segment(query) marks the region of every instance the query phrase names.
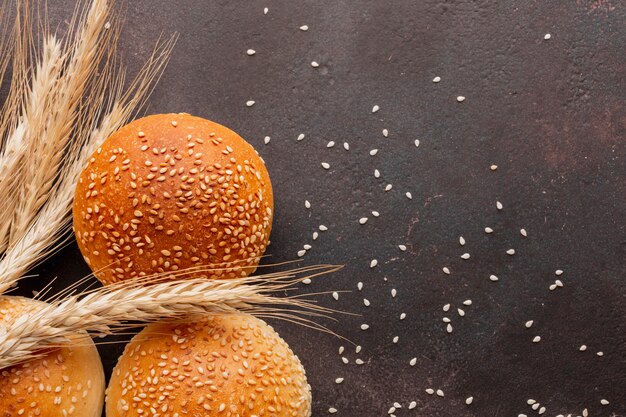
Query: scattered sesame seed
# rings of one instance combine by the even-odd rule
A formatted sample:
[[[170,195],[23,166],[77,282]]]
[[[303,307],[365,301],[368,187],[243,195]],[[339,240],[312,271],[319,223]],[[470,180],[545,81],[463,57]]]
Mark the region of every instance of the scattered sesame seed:
[[[366,224],[368,220],[368,218],[367,217],[363,217],[359,219],[359,223],[362,225]]]
[[[364,305],[367,307],[371,306],[370,305],[370,301],[368,299],[364,298],[363,301]]]
[[[555,271],[555,275],[559,276],[563,274],[563,270],[558,269]]]
[[[269,10],[266,6],[263,11],[263,12],[265,16],[268,12]]]
[[[557,288],[556,284],[552,284],[549,286],[549,290],[551,291],[553,291]]]
[[[395,298],[397,294],[397,291],[394,287],[391,291],[391,294],[393,298]]]
[[[406,251],[407,249],[407,247],[405,245],[401,244],[397,246],[399,247],[398,248],[402,251]]]
[[[247,53],[247,55],[251,56],[255,55],[256,51],[253,49],[248,49],[246,53]]]
[[[536,400],[532,399],[528,399],[527,402],[528,405],[532,405],[536,403]]]
[[[601,399],[600,403],[603,405],[608,405],[609,403],[609,401],[605,399]]]
[[[461,246],[465,245],[466,242],[463,236],[460,236],[459,239],[459,243]]]
[[[451,273],[449,268],[447,267],[443,267],[442,270],[444,273],[449,275]]]
[[[306,209],[310,209],[311,207],[311,203],[307,200],[306,199],[304,204]]]
[[[255,101],[254,100],[250,100],[246,102],[246,106],[249,107],[253,106],[255,103]]]
[[[418,147],[419,147],[420,143],[420,140],[418,139],[417,138],[414,142],[415,146]]]
[[[445,312],[449,311],[450,307],[450,306],[449,302],[447,305],[446,303],[443,307],[443,311]]]
[[[333,141],[329,141],[326,146],[327,148],[331,148],[335,146],[335,142]]]
[[[379,178],[380,176],[380,172],[377,168],[376,170],[375,168],[374,173],[375,178]]]
[[[580,346],[579,351],[581,351],[582,352],[587,350],[587,346],[583,344],[583,345]]]
[[[470,299],[466,299],[468,300],[463,301],[463,304],[467,306],[473,305],[472,304],[472,300]]]
[[[461,308],[457,308],[458,315],[462,317],[466,316],[465,315],[464,309],[463,311]]]
[[[379,111],[380,107],[378,105],[374,105],[372,109],[372,113],[375,113]]]
[[[304,139],[305,138],[305,134],[301,133],[300,133],[297,138],[297,141],[300,141]]]
[[[439,388],[436,392],[436,395],[440,397],[444,397],[444,392],[440,389]]]
[[[332,297],[336,300],[340,299],[339,298],[339,293],[335,291],[335,292],[332,293]]]
[[[414,409],[417,405],[418,404],[414,401],[413,401],[408,405],[408,409]]]
[[[539,415],[544,414],[546,410],[546,408],[545,407],[541,407],[538,412]]]
[[[452,333],[453,329],[451,324],[449,322],[446,327],[447,334],[448,333]]]
[[[526,328],[531,328],[534,322],[533,320],[530,320],[526,322],[525,325]]]
[[[432,81],[434,83],[439,83],[441,81],[441,77],[439,76],[435,76]]]
[[[372,215],[375,217],[379,217],[380,215],[381,214],[377,211],[371,211]]]
[[[523,237],[527,237],[527,232],[523,227],[521,230],[520,228],[520,233]]]
[[[306,285],[312,284],[310,283],[312,282],[310,278],[306,278],[302,280],[302,283]]]
[[[394,338],[392,340],[393,343],[396,344],[397,344],[399,340],[399,336],[394,336]]]
[[[467,405],[471,405],[473,402],[473,397],[469,396],[471,397],[466,398],[465,403]]]
[[[388,129],[384,129],[383,128],[382,133],[384,137],[388,137],[389,134]]]
[[[357,365],[361,365],[365,363],[364,362],[362,359],[359,358],[355,360],[355,362]]]
[[[552,34],[548,33],[544,35],[544,40],[548,40],[551,39],[551,35]]]
[[[377,266],[378,262],[376,259],[372,259],[374,260],[371,260],[370,264],[370,268],[373,268]]]
[[[434,394],[435,391],[433,389],[429,388],[428,387],[425,391],[426,393],[430,395]]]
[[[341,384],[344,380],[344,378],[338,377],[340,378],[336,378],[335,381],[336,384]]]
[[[346,151],[349,151],[350,148],[349,143],[345,142],[344,141],[343,146]]]
[[[469,253],[465,253],[461,255],[461,259],[462,259],[466,260],[470,258],[470,254]]]
[[[492,274],[492,275],[489,276],[489,279],[494,282],[498,281],[500,279],[497,276]]]
[[[311,64],[311,66],[315,68],[319,67],[319,63],[315,61],[312,61]]]
[[[308,25],[303,25],[298,28],[302,31],[307,31],[309,29]]]
[[[138,133],[138,137],[143,138],[141,137],[145,137],[145,133],[143,131],[139,131]]]
[[[324,225],[320,225],[319,228],[319,230],[323,232],[328,230],[328,228]]]
[[[500,201],[496,201],[496,206],[498,210],[502,210],[503,208],[503,206],[501,202]]]
[[[556,281],[555,279],[555,285],[559,287],[563,287],[563,282],[561,280],[557,279]]]
[[[362,348],[359,344],[357,347],[356,345],[355,351],[357,354],[361,352],[360,351],[362,350]]]
[[[417,361],[417,358],[412,358],[409,363],[410,366],[415,366]]]
[[[302,257],[306,254],[306,250],[301,250],[297,252],[298,257]]]
[[[371,155],[369,156],[374,156],[378,153],[378,149],[374,149],[370,150],[369,154]]]
[[[451,323],[451,320],[447,317],[443,317],[442,320],[445,323]]]
[[[345,347],[344,346],[340,346],[338,350],[339,355],[340,355],[345,351]]]
[[[358,282],[357,285],[358,290],[361,291],[363,287],[363,283],[362,282]]]
[[[496,171],[498,167],[497,165],[493,164],[490,166],[490,168],[492,171]]]
[[[327,170],[330,169],[330,164],[326,163],[327,162],[322,162],[321,165],[323,168]]]
[[[493,233],[493,229],[489,227],[485,227],[485,230],[484,228],[485,233],[489,234]]]
[[[338,410],[336,408],[332,407],[331,406],[328,410],[329,413],[332,414],[337,413]]]
[[[110,29],[111,25],[111,23],[110,22],[106,22],[104,26],[104,27],[106,30]]]
[[[360,326],[361,330],[365,330],[364,331],[369,329],[369,325],[367,324],[363,324]]]
[[[460,102],[458,103],[465,101],[466,97],[465,99],[465,96],[457,96],[457,99],[456,97],[457,102]]]
[[[601,357],[605,354],[601,351],[598,351],[596,354],[597,356]]]
[[[535,343],[537,343],[541,341],[541,337],[539,336],[535,336],[532,341]]]
[[[341,358],[343,363],[346,364],[347,364],[349,363],[349,359],[345,357],[343,357]]]
[[[319,235],[318,232],[313,232],[312,237],[313,240],[316,240],[317,239]]]
[[[406,192],[405,195],[410,201],[412,198],[412,194],[410,192]]]
[[[264,141],[264,142],[266,145],[269,144],[271,139],[270,136],[265,136]]]
[[[401,313],[400,316],[400,320],[404,320],[406,317],[406,313]]]
[[[391,190],[392,188],[392,184],[387,184],[386,188],[385,186],[385,191],[387,192]]]
[[[585,409],[583,409],[582,414],[583,417],[588,417],[588,411],[585,407]]]
[[[511,256],[515,254],[515,250],[513,249],[509,249],[505,252],[509,255],[511,255]]]

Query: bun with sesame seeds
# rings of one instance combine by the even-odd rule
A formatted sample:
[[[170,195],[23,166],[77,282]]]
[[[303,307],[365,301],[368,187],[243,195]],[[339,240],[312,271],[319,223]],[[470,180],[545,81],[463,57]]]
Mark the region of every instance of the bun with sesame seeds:
[[[208,120],[186,114],[160,114],[137,119],[112,134],[93,155],[79,177],[73,208],[74,229],[78,245],[86,261],[100,281],[106,284],[135,277],[173,272],[198,266],[210,266],[214,268],[208,275],[213,278],[228,278],[243,277],[253,273],[269,242],[273,213],[273,192],[268,172],[263,161],[251,145],[230,129]]]
[[[271,327],[261,320],[249,315],[231,314],[214,316],[197,322],[184,324],[150,324],[130,341],[113,371],[106,395],[106,417],[140,417],[157,414],[161,417],[205,416],[256,417],[309,417],[311,413],[311,394],[302,365],[289,347]]]
[[[0,370],[0,417],[100,417],[103,408],[105,382],[102,364],[97,350],[91,338],[85,333],[78,333],[72,339],[72,343],[62,347],[48,350],[44,355],[24,363]],[[19,316],[36,309],[42,302],[22,297],[8,296],[0,296],[0,334],[2,327],[9,326]]]

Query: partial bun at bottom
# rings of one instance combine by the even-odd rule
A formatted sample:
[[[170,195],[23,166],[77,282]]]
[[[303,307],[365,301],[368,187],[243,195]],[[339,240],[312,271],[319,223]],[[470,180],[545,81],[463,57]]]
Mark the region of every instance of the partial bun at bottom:
[[[105,384],[103,368],[98,352],[91,338],[85,332],[76,334],[66,346],[50,350],[43,356],[24,363],[0,370],[0,417],[100,417],[104,400],[104,390]],[[0,296],[0,327],[8,327],[19,316],[36,309],[44,303],[27,298],[10,296]]]
[[[230,314],[214,316],[199,322],[180,324],[152,324],[136,335],[126,347],[114,370],[107,390],[106,405],[107,417],[143,417],[156,413],[161,417],[211,416],[238,417],[309,417],[311,413],[311,394],[302,365],[289,347],[271,327],[261,320],[249,315]]]

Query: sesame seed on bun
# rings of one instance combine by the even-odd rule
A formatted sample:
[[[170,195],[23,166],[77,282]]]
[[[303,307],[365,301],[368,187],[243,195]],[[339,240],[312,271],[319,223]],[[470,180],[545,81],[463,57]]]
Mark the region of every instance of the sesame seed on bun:
[[[157,412],[161,417],[188,416],[274,417],[309,417],[311,413],[311,394],[302,365],[289,347],[271,327],[261,320],[245,314],[226,314],[187,324],[151,324],[133,338],[126,348],[113,372],[107,391],[106,404],[107,417],[142,417]]]
[[[86,261],[99,279],[106,284],[126,279],[208,265],[216,267],[208,275],[213,278],[231,278],[247,276],[254,271],[269,242],[273,213],[273,194],[269,175],[263,161],[251,145],[230,129],[208,120],[186,114],[160,114],[137,119],[112,134],[93,155],[79,177],[73,208],[74,229],[79,247]]]
[[[71,337],[71,343],[60,348],[50,349],[42,356],[24,363],[0,370],[0,417],[100,417],[104,400],[104,392],[105,382],[102,364],[97,350],[91,338],[84,332]],[[43,303],[28,298],[9,296],[0,296],[0,327],[10,327],[12,322],[19,316],[38,308]]]

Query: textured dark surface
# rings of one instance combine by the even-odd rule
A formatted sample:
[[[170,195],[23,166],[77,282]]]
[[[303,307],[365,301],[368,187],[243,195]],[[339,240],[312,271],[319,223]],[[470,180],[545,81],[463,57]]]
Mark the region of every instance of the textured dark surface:
[[[364,348],[357,356],[352,345],[336,338],[285,323],[273,323],[303,361],[313,389],[315,416],[327,415],[329,406],[337,408],[340,416],[384,416],[395,401],[403,405],[397,416],[511,416],[536,414],[526,402],[531,397],[547,408],[546,415],[580,415],[585,407],[591,416],[626,416],[626,187],[624,85],[625,16],[623,4],[615,0],[541,1],[263,1],[144,1],[127,1],[120,51],[133,73],[148,56],[159,34],[181,33],[170,64],[150,102],[149,112],[187,112],[223,123],[247,138],[266,160],[274,184],[276,213],[268,263],[294,259],[304,243],[312,244],[304,263],[346,263],[341,272],[319,279],[302,291],[350,290],[335,301],[329,294],[318,298],[325,305],[361,314],[325,324]],[[44,280],[59,275],[58,289],[89,272],[73,244],[38,270]],[[70,16],[73,1],[49,1],[50,15],[59,23]],[[102,345],[99,350],[109,371],[124,345]],[[315,242],[310,237],[321,223],[329,227]],[[454,331],[446,334],[443,316],[451,317]],[[343,344],[350,364],[343,364],[337,349]],[[429,388],[444,390],[444,399],[424,392]],[[559,277],[564,288],[547,289]],[[464,248],[457,243],[460,234],[468,241]],[[406,410],[410,400],[418,402],[415,410]],[[487,225],[496,231],[489,236],[482,231]],[[455,308],[463,307],[467,316],[459,317]],[[496,284],[488,279],[490,273],[501,278]],[[441,310],[446,302],[453,306],[447,314]],[[459,258],[465,251],[472,255],[466,262]],[[535,320],[531,330],[524,327],[526,320]],[[378,259],[378,267],[369,269],[371,259]],[[360,323],[369,323],[369,331],[360,330]],[[505,207],[497,211],[496,199]],[[468,97],[458,104],[457,95]],[[468,298],[472,306],[460,306]]]

